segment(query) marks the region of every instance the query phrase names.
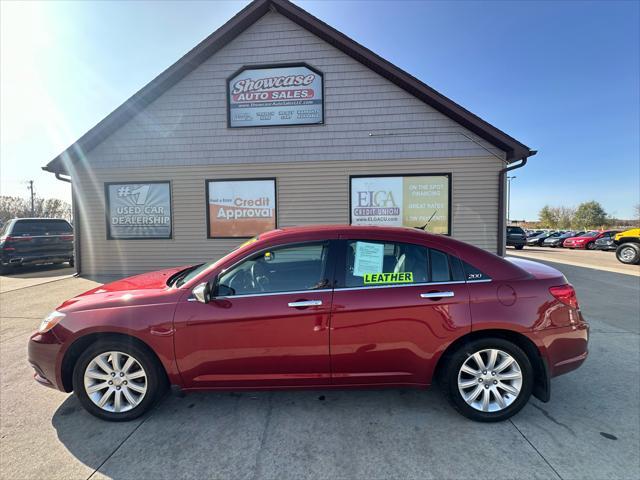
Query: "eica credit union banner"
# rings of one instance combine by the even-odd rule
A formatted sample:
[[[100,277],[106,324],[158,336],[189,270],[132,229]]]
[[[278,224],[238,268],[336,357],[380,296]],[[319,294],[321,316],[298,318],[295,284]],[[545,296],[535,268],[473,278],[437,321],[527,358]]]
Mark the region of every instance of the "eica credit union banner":
[[[276,203],[275,180],[249,180],[245,181],[208,181],[209,237],[250,237],[276,228]]]
[[[323,79],[321,74],[304,66],[291,66],[292,67],[246,69],[229,80],[228,93],[229,123],[231,127],[312,124],[323,123]]]
[[[151,183],[135,183],[107,184],[107,211],[109,226],[109,238],[116,239],[165,239],[171,237],[171,198],[169,182],[155,182]]]
[[[423,227],[426,223],[425,230],[432,233],[449,234],[449,177],[444,175],[422,176],[366,177],[351,178],[351,225],[369,225]]]

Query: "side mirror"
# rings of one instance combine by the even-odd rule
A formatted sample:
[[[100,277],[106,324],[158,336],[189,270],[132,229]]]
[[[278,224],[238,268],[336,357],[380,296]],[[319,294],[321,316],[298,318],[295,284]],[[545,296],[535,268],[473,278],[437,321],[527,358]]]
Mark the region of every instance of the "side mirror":
[[[196,286],[192,291],[193,294],[197,301],[204,304],[209,303],[210,299],[210,285],[207,281]]]

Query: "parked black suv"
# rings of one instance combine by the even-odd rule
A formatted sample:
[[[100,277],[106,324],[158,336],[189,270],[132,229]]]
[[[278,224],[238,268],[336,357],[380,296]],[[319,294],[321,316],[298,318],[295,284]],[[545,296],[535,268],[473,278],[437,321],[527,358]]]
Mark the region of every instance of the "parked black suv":
[[[59,219],[31,218],[21,218],[8,221],[0,234],[0,272],[5,273],[15,266],[50,263],[56,264],[66,262],[74,266],[73,229],[67,220]]]
[[[526,234],[524,230],[520,227],[514,226],[507,226],[507,231],[506,246],[513,246],[519,250],[523,249],[526,243]]]

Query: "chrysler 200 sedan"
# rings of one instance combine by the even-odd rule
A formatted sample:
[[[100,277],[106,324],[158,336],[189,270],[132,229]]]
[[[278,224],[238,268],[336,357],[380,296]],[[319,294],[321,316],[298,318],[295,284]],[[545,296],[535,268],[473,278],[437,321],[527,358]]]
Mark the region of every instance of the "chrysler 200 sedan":
[[[258,236],[216,262],[143,274],[100,286],[67,301],[46,317],[29,341],[28,357],[38,383],[76,394],[89,413],[109,421],[131,420],[149,409],[169,384],[185,390],[216,389],[220,390],[309,388],[426,387],[438,381],[451,403],[461,414],[478,421],[501,421],[515,414],[526,404],[531,394],[544,401],[550,400],[550,378],[575,369],[586,359],[589,328],[580,311],[574,289],[558,270],[530,261],[502,258],[462,242],[410,228],[319,226],[278,229]]]

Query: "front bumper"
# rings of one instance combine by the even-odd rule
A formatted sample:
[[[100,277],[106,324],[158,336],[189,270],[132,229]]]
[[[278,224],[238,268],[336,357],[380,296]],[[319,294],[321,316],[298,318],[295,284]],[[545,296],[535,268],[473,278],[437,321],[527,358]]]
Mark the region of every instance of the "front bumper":
[[[41,334],[36,332],[30,338],[28,344],[28,361],[34,370],[34,379],[39,383],[45,386],[64,391],[58,369],[58,360],[62,345],[51,331]]]
[[[617,248],[618,247],[614,244],[613,243],[609,244],[600,244],[596,243],[595,245],[595,249],[597,250],[608,251],[615,251]]]
[[[506,241],[506,245],[509,246],[525,246],[527,242],[526,241],[525,239],[507,239]]]

